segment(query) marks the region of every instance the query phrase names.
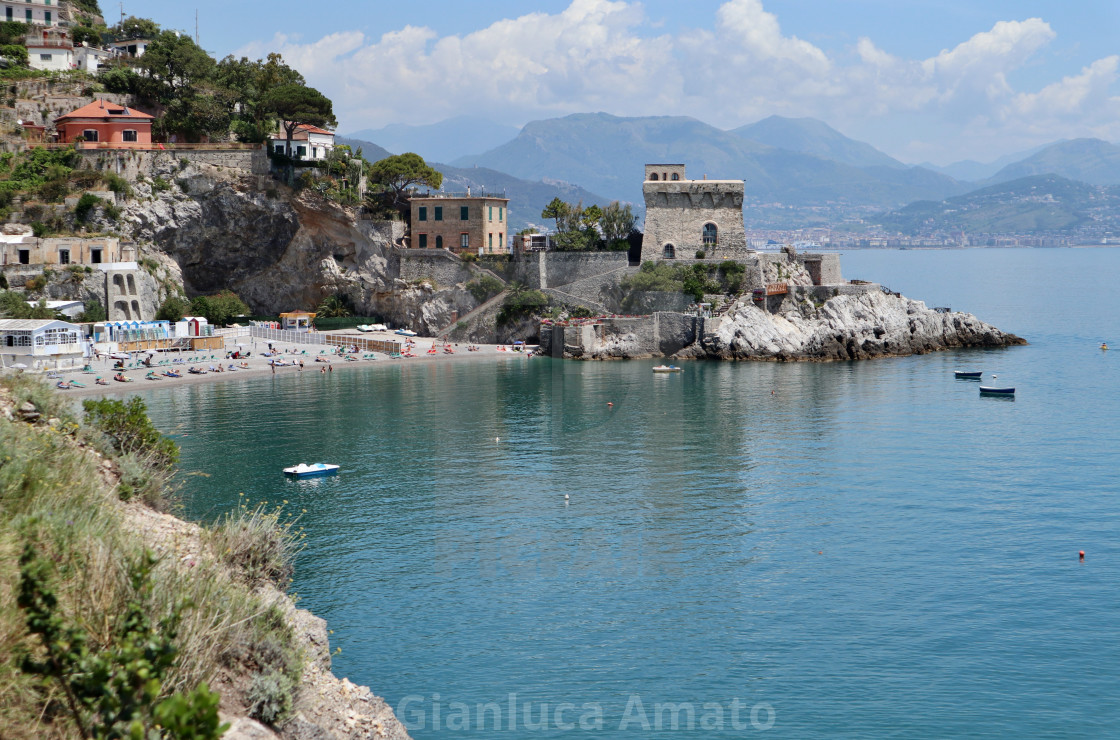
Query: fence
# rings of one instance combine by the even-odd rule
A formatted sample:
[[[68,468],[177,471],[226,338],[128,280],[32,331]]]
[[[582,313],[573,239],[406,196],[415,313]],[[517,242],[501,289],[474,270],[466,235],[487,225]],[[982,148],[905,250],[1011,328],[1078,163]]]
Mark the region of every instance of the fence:
[[[303,344],[337,346],[357,346],[360,350],[390,353],[398,353],[402,350],[400,342],[373,339],[354,335],[340,335],[324,334],[316,332],[300,332],[253,326],[250,331],[252,337],[272,342],[284,342],[296,344]]]

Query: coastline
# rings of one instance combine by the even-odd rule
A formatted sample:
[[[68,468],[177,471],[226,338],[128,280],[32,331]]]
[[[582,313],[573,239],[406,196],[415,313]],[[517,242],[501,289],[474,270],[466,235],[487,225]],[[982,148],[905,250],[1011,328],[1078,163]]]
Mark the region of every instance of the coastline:
[[[219,352],[213,353],[216,359],[193,363],[208,370],[203,374],[190,374],[185,371],[192,363],[171,363],[152,366],[156,373],[174,369],[182,373],[182,377],[172,378],[161,376],[159,380],[145,380],[149,368],[144,366],[123,372],[134,381],[123,383],[112,379],[116,372],[112,367],[114,359],[93,360],[93,373],[68,371],[60,379],[84,383],[85,387],[57,388],[58,379],[47,379],[55,392],[67,396],[83,398],[126,395],[158,389],[283,375],[324,374],[397,364],[454,363],[488,361],[506,358],[529,359],[527,351],[513,351],[509,345],[477,345],[478,351],[468,351],[465,343],[450,343],[453,354],[447,354],[440,348],[436,354],[427,354],[435,339],[416,337],[415,357],[392,358],[382,353],[358,352],[357,357],[372,354],[375,359],[348,360],[336,354],[320,354],[323,345],[303,345],[287,343],[272,343],[281,352],[276,358],[263,356],[268,346],[267,340],[258,339],[240,343],[249,348],[250,356],[245,360],[222,359],[221,365],[227,367],[231,364],[237,369],[211,373],[209,366],[218,367]],[[303,370],[296,364],[273,366],[268,363],[274,359],[292,362],[304,361]],[[236,347],[237,341],[228,342],[220,357]],[[93,380],[100,375],[109,385],[96,385]],[[316,357],[329,358],[330,362],[317,362]],[[155,353],[155,361],[159,362],[163,353]],[[200,353],[184,353],[188,359]],[[245,361],[248,368],[235,367]],[[436,342],[437,349],[445,345]]]

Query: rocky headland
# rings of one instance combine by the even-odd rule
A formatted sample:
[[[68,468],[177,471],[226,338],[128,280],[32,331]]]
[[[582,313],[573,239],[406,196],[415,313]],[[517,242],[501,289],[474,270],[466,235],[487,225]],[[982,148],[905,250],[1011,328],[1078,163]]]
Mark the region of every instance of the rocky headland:
[[[648,319],[622,320],[605,324],[600,331],[563,332],[563,356],[586,359],[631,359],[663,356],[679,359],[751,360],[764,361],[836,361],[919,354],[960,347],[1003,347],[1026,344],[1026,340],[981,321],[971,314],[930,309],[924,303],[877,289],[856,294],[835,296],[819,305],[809,300],[796,302],[792,308],[781,312],[769,312],[745,298],[735,301],[723,315],[706,319],[680,314],[656,314]]]

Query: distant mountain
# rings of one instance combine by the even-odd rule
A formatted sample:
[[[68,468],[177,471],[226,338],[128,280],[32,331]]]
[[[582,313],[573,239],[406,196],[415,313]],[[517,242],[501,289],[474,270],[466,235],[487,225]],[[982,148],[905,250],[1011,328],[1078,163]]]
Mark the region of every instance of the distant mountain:
[[[1120,187],[1101,187],[1074,181],[1052,174],[1027,177],[994,185],[938,202],[926,201],[916,202],[882,217],[879,222],[885,227],[909,234],[937,231],[961,231],[973,233],[1014,233],[1071,231],[1093,222],[1120,222]]]
[[[1004,182],[1032,175],[1050,173],[1095,185],[1111,185],[1120,184],[1120,146],[1098,139],[1073,139],[1048,146],[1027,158],[1005,167],[991,177],[990,182]]]
[[[370,141],[347,137],[336,136],[336,142],[339,144],[349,145],[354,152],[361,146],[363,158],[370,162],[375,162],[391,155],[391,153],[382,147]]]
[[[483,165],[527,179],[555,178],[581,185],[606,196],[640,204],[644,163],[686,163],[691,178],[744,179],[747,197],[759,202],[781,201],[787,205],[816,206],[835,202],[892,209],[917,199],[941,198],[966,191],[967,186],[943,175],[919,168],[858,167],[812,155],[775,148],[687,117],[622,118],[596,112],[528,123],[514,140],[478,156],[464,157],[452,163],[458,166]]]
[[[776,148],[815,156],[858,167],[868,167],[877,166],[909,170],[909,166],[876,149],[871,145],[848,138],[823,122],[812,118],[787,118],[779,116],[771,116],[760,121],[731,130],[732,134]]]
[[[444,175],[443,187],[445,191],[463,192],[470,188],[472,193],[504,191],[509,200],[509,232],[513,234],[531,224],[537,225],[552,226],[552,222],[541,218],[541,213],[547,204],[557,197],[567,202],[574,203],[582,202],[586,206],[593,204],[607,205],[610,200],[577,186],[557,181],[529,181],[514,177],[505,173],[482,167],[458,168],[438,163],[430,163]]]
[[[944,166],[940,166],[927,162],[922,162],[919,166],[954,178],[958,180],[977,182],[986,180],[994,175],[1004,167],[1018,162],[1054,144],[1063,142],[1059,141],[1050,143],[1000,157],[992,162],[984,163],[973,160],[963,160]]]
[[[509,200],[509,233],[515,233],[530,224],[552,225],[540,217],[541,212],[552,199],[558,197],[567,202],[576,203],[607,205],[611,200],[577,186],[558,181],[531,181],[522,179],[494,170],[481,167],[460,168],[429,161],[430,165],[444,175],[443,190],[450,192],[463,192],[469,189],[474,193],[492,193],[504,191]],[[372,142],[340,136],[338,141],[349,145],[354,149],[362,147],[364,157],[369,161],[375,161],[391,154]]]
[[[461,116],[428,125],[391,124],[379,129],[366,129],[347,135],[352,138],[375,141],[393,153],[415,152],[429,161],[447,162],[474,153],[491,149],[512,139],[518,134],[519,128],[477,117]]]

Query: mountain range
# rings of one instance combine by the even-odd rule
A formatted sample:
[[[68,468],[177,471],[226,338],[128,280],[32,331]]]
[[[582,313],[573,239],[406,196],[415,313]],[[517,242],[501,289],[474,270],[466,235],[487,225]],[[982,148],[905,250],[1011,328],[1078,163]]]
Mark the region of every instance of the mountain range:
[[[516,136],[519,131],[517,127],[492,121],[484,118],[468,116],[459,116],[432,124],[422,125],[391,124],[379,129],[365,129],[346,135],[351,138],[375,142],[394,154],[413,152],[430,161],[449,162],[461,156],[466,152],[488,150],[508,141]]]
[[[789,221],[853,216],[861,217],[868,212],[899,213],[910,203],[939,203],[986,187],[1046,173],[1095,186],[1120,184],[1120,146],[1094,138],[1062,141],[989,163],[963,162],[940,168],[908,165],[866,144],[847,137],[817,119],[773,116],[732,130],[723,130],[691,117],[619,117],[602,113],[585,113],[527,123],[521,130],[474,119],[454,119],[428,127],[396,126],[378,130],[398,142],[409,142],[412,150],[430,133],[444,154],[454,154],[473,144],[514,134],[482,153],[456,157],[438,167],[450,181],[484,183],[489,188],[505,187],[512,196],[518,188],[533,188],[521,217],[538,222],[539,207],[553,197],[602,203],[615,199],[632,202],[641,210],[643,165],[656,162],[685,163],[690,178],[744,179],[747,211],[774,213],[784,209]]]

